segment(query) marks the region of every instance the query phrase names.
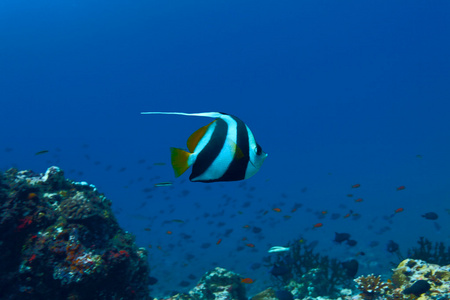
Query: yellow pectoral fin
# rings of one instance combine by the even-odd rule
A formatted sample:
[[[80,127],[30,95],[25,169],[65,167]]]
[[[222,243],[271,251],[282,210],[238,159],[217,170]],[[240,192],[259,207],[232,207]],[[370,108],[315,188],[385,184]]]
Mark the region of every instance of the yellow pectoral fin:
[[[181,176],[189,167],[188,160],[191,153],[188,152],[181,149],[175,148],[171,147],[173,148],[170,148],[171,152],[171,161],[173,169],[174,169],[175,175],[177,177]]]
[[[230,139],[228,139],[228,143],[232,150],[233,149],[235,152],[235,158],[240,159],[244,157],[244,155],[243,151],[239,148],[235,142]]]

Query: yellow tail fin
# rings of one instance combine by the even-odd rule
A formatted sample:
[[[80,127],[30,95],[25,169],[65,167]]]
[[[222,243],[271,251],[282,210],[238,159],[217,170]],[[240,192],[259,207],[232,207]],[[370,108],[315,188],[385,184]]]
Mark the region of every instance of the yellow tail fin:
[[[178,148],[174,148],[172,147],[170,148],[171,152],[171,162],[174,170],[176,178],[180,176],[190,167],[188,163],[188,158],[192,154],[188,152]]]

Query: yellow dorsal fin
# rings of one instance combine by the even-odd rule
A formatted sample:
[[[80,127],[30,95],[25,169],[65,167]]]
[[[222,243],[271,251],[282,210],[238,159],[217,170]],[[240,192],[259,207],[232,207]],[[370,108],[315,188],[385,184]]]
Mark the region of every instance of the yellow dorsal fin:
[[[190,152],[194,152],[194,151],[202,137],[203,137],[210,125],[216,121],[214,119],[214,121],[205,126],[204,126],[197,130],[188,138],[187,142],[187,146]]]
[[[190,166],[188,163],[189,156],[192,154],[188,152],[178,148],[174,148],[172,147],[170,148],[171,152],[171,161],[173,169],[174,169],[175,175],[177,177],[181,176]]]

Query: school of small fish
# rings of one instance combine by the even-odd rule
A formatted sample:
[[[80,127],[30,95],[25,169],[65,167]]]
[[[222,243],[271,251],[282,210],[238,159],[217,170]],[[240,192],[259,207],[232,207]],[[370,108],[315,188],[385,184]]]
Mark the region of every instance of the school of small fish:
[[[174,286],[182,290],[195,285],[195,281],[209,268],[223,264],[243,275],[241,282],[247,285],[267,284],[272,276],[281,276],[286,272],[281,265],[264,266],[266,256],[289,253],[289,241],[303,242],[305,237],[326,252],[337,252],[344,257],[358,260],[364,267],[375,263],[374,253],[385,253],[386,257],[400,256],[401,244],[392,239],[383,237],[389,235],[396,223],[413,214],[414,208],[395,202],[395,198],[415,188],[400,184],[383,188],[393,200],[391,205],[384,207],[385,215],[371,215],[367,210],[367,206],[376,202],[364,189],[371,184],[362,181],[342,186],[342,193],[333,195],[338,203],[334,205],[320,205],[320,199],[312,202],[314,191],[311,187],[299,186],[296,193],[280,191],[275,195],[269,195],[261,188],[247,180],[259,172],[255,182],[261,181],[270,187],[270,174],[265,174],[261,167],[267,155],[257,143],[248,126],[235,116],[222,113],[201,113],[195,114],[150,112],[142,114],[172,114],[215,118],[212,122],[196,131],[188,138],[187,151],[175,147],[168,151],[175,177],[160,176],[161,170],[171,168],[168,163],[144,158],[136,159],[128,165],[117,165],[93,157],[89,150],[89,143],[81,145],[80,150],[86,163],[104,173],[113,173],[117,176],[129,178],[121,188],[126,196],[132,189],[141,200],[129,202],[128,206],[115,206],[115,214],[137,237],[137,241],[148,249],[153,276],[157,279],[153,288],[164,293]],[[443,214],[426,210],[416,214],[415,221],[432,224],[433,230],[440,230],[441,215],[448,217],[450,210]],[[38,159],[47,159],[47,163],[58,164],[61,148],[30,152]],[[67,177],[81,178],[89,172],[81,169],[67,169]],[[189,180],[193,182],[216,183],[199,186],[189,182],[181,176],[190,167],[192,171]],[[363,219],[368,220],[368,224],[361,228],[359,223]],[[130,175],[141,173],[135,179]],[[226,181],[240,181],[233,184]],[[362,240],[361,231],[365,232]]]

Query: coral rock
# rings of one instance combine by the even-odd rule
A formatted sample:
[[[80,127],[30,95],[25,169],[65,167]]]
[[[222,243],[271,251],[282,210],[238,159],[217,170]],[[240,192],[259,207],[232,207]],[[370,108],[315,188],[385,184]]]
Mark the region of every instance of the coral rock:
[[[270,288],[267,289],[257,294],[250,299],[252,300],[276,300],[278,299],[274,290]]]
[[[0,293],[3,299],[148,299],[148,287],[149,269],[145,249],[137,247],[134,243],[134,237],[120,228],[111,211],[111,202],[96,190],[95,186],[65,179],[63,171],[57,167],[51,167],[43,174],[37,174],[30,171],[19,171],[12,169],[0,174],[0,266]]]
[[[241,277],[235,273],[226,270],[222,268],[217,267],[204,275],[196,287],[188,293],[195,299],[202,300],[209,300],[246,300],[246,292],[244,287],[240,281]]]
[[[433,299],[438,296],[442,299],[449,299],[450,295],[450,265],[445,266],[441,266],[434,264],[430,264],[421,260],[407,259],[402,261],[394,271],[392,278],[393,284],[405,293],[415,292],[415,289],[409,289],[416,284],[416,288],[420,284],[424,286],[423,281],[426,281],[430,286],[429,291],[425,293],[420,291],[416,293],[420,294],[419,299]]]

